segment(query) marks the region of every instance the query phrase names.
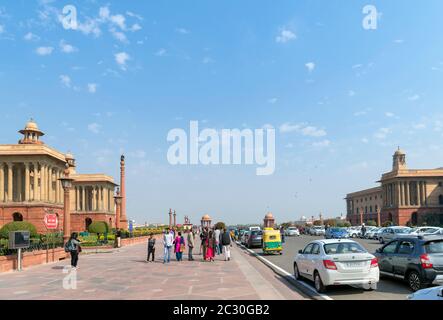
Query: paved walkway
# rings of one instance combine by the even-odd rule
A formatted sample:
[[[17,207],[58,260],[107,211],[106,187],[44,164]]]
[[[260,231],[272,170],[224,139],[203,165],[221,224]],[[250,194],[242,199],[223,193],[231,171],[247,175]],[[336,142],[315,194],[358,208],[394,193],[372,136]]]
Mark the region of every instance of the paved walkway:
[[[264,299],[275,300],[299,300],[303,298],[282,279],[256,259],[248,255],[241,249],[234,247],[232,253],[232,261],[224,262],[222,256],[216,258],[215,262],[211,263],[201,261],[201,256],[195,255],[196,261],[192,262],[184,261],[180,263],[173,261],[167,265],[163,265],[162,260],[163,253],[160,246],[157,250],[157,261],[153,263],[146,263],[146,245],[138,245],[119,249],[108,253],[81,255],[77,277],[77,288],[73,290],[64,289],[63,284],[64,278],[66,283],[72,283],[66,280],[67,275],[63,271],[65,266],[69,265],[69,260],[49,265],[36,266],[20,273],[16,272],[0,274],[0,300],[62,300],[66,299],[75,300],[118,300],[122,299],[139,300],[157,299],[182,300],[260,300]]]

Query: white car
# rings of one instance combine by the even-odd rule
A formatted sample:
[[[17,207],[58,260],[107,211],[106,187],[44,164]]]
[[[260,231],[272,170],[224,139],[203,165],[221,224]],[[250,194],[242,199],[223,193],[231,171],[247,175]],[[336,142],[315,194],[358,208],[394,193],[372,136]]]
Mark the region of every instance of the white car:
[[[413,235],[426,235],[441,234],[441,228],[437,227],[418,227],[410,230],[410,232],[406,234]]]
[[[382,228],[374,228],[370,230],[366,233],[366,238],[369,239],[375,239],[376,235],[376,233]]]
[[[310,235],[315,236],[324,236],[326,231],[325,232],[325,228],[321,226],[316,226],[312,227],[309,231],[310,233]]]
[[[441,287],[436,287],[424,289],[416,292],[415,293],[408,296],[408,300],[424,300],[443,301],[443,286],[439,286]]]
[[[348,229],[349,237],[354,238],[360,237],[359,236],[359,235],[361,231],[361,227],[351,227],[349,228]]]
[[[300,232],[299,232],[298,228],[294,227],[288,227],[290,228],[286,229],[285,234],[287,236],[300,236]]]
[[[309,243],[304,250],[300,250],[298,255],[294,258],[294,275],[297,280],[304,278],[314,281],[315,289],[320,293],[325,292],[328,286],[339,285],[357,285],[361,286],[366,290],[376,290],[380,277],[380,273],[377,258],[371,254],[358,243],[351,240],[332,240],[319,240]]]

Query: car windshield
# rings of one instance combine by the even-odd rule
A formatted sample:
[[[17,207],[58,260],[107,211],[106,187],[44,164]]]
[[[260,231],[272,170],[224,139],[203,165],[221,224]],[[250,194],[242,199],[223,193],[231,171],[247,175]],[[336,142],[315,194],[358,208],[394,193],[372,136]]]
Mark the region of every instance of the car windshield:
[[[260,235],[262,235],[262,232],[260,231],[253,231],[252,230],[251,235],[255,236]]]
[[[397,228],[399,229],[394,229],[394,232],[397,233],[410,233],[411,231],[411,229],[409,228]]]
[[[329,255],[339,254],[360,253],[366,253],[367,251],[361,246],[357,243],[350,242],[348,243],[339,243],[325,244],[324,247],[325,253]]]
[[[341,232],[342,230],[343,229],[337,228],[331,228],[331,232]]]
[[[438,240],[440,241],[432,241],[425,244],[425,249],[428,254],[443,253],[443,240]]]
[[[298,229],[294,227],[291,227],[287,229],[292,231],[293,230],[294,231]]]

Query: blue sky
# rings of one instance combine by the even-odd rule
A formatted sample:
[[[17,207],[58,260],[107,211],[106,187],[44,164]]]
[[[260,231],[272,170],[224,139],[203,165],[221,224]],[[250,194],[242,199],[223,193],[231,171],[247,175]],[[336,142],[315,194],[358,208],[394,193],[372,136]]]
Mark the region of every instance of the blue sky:
[[[441,39],[443,3],[437,0],[423,2],[398,0],[384,1],[295,0],[291,1],[202,1],[31,1],[0,1],[0,114],[2,121],[0,143],[15,143],[19,138],[17,131],[33,116],[46,134],[44,142],[62,151],[71,151],[76,155],[79,172],[103,172],[118,177],[119,154],[125,152],[128,164],[128,215],[140,222],[166,222],[169,208],[176,208],[180,219],[188,214],[195,223],[205,212],[229,223],[258,223],[269,208],[280,222],[313,215],[337,216],[345,211],[345,193],[373,186],[383,172],[389,171],[393,153],[399,145],[407,152],[409,167],[443,167],[442,129],[443,43]],[[210,128],[259,128],[271,124],[277,131],[276,172],[273,176],[258,177],[251,166],[170,166],[166,160],[168,131],[174,128],[188,129],[190,119]],[[57,17],[66,3],[77,7],[79,26],[78,30],[65,30]],[[378,8],[378,29],[364,30],[362,8],[368,3]]]

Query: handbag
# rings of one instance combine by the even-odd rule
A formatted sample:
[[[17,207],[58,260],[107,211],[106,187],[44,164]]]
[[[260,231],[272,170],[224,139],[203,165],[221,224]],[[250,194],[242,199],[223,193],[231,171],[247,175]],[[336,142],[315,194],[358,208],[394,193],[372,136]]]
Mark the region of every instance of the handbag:
[[[185,244],[181,244],[180,247],[180,252],[183,253],[185,252]]]

